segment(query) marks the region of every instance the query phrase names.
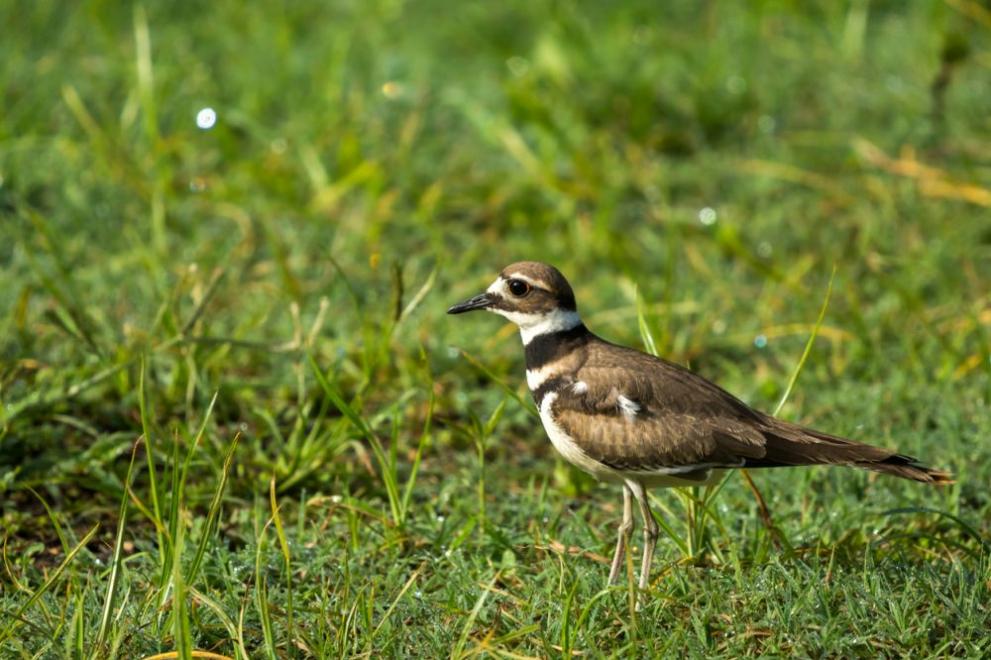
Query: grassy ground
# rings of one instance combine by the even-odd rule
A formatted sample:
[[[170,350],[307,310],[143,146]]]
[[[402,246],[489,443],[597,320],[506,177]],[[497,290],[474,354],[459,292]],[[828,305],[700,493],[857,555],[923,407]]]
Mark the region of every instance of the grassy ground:
[[[991,444],[991,87],[991,13],[982,2],[657,3],[439,2],[237,3],[3,2],[0,48],[0,377],[0,657],[136,657],[198,648],[231,657],[680,655],[985,656],[991,652]],[[705,509],[692,493],[658,492],[654,501],[666,525],[645,606],[634,612],[632,586],[604,589],[620,495],[561,464],[527,406],[518,338],[495,317],[446,317],[446,306],[483,288],[503,264],[522,258],[551,260],[573,279],[589,326],[612,340],[643,346],[637,311],[658,349],[767,410],[780,400],[815,324],[834,266],[836,279],[824,322],[781,416],[902,450],[958,474],[958,484],[939,490],[846,469],[754,472],[774,515],[774,532],[762,525],[752,492],[734,475]],[[204,107],[217,113],[212,128],[196,127]]]

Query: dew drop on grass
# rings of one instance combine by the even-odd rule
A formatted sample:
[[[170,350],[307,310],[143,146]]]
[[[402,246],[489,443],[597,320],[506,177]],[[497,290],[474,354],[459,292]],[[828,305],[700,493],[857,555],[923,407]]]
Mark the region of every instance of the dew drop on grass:
[[[712,208],[707,206],[699,210],[698,217],[700,223],[706,226],[711,226],[718,220],[717,212]]]
[[[506,66],[515,77],[522,77],[526,75],[530,68],[530,64],[528,60],[522,57],[516,56],[512,56],[506,62]]]
[[[726,79],[725,85],[728,93],[735,95],[739,95],[746,91],[747,87],[747,82],[743,77],[736,75],[732,75]]]
[[[386,99],[393,100],[397,99],[402,94],[402,87],[397,81],[386,81],[381,87],[381,92]]]
[[[216,123],[217,117],[216,113],[212,107],[204,107],[196,114],[196,123],[197,127],[203,130],[208,130],[214,127]]]
[[[754,339],[754,346],[759,349],[764,349],[768,344],[768,340],[765,334],[758,334]]]

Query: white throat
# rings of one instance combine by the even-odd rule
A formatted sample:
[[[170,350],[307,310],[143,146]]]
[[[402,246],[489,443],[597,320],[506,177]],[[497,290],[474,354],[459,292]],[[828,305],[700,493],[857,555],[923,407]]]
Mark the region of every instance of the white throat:
[[[524,346],[530,343],[534,338],[544,334],[548,334],[572,329],[583,323],[575,310],[555,309],[549,312],[541,313],[529,313],[488,308],[489,311],[499,314],[518,326]],[[499,277],[488,287],[487,291],[507,298],[511,297],[506,281],[503,277]],[[521,274],[514,274],[510,277],[517,279],[522,279],[534,285],[543,285]]]
[[[557,309],[547,313],[536,314],[493,309],[492,311],[506,318],[518,326],[523,344],[527,345],[537,336],[573,329],[582,323],[577,311]]]

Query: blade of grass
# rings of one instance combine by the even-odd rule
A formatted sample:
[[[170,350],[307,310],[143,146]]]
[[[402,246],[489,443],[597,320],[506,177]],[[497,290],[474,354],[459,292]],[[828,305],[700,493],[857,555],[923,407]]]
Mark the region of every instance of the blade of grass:
[[[431,386],[426,418],[411,468],[409,477],[406,483],[401,501],[400,507],[404,520],[409,509],[409,505],[424,450],[429,441],[435,402],[435,395]]]
[[[179,532],[180,523],[181,489],[179,483],[181,471],[178,429],[174,429],[172,450],[170,463],[171,467],[168,506],[168,522],[166,530],[166,538],[169,544],[167,548],[160,548],[159,553],[163,556],[161,564],[162,568],[159,584],[160,605],[164,604],[169,592],[168,585],[172,573],[174,569],[173,561],[175,556],[174,548]]]
[[[892,509],[882,512],[881,515],[887,517],[904,514],[930,513],[948,519],[954,523],[966,534],[972,537],[986,552],[991,551],[991,542],[987,539],[975,528],[960,517],[949,512],[929,507],[910,506]]]
[[[159,499],[159,491],[154,460],[153,428],[148,405],[147,382],[147,368],[146,357],[142,355],[140,364],[138,389],[139,395],[139,411],[144,441],[149,483],[148,487],[151,504],[151,511],[156,529],[157,545],[159,553],[160,564],[164,571],[165,564],[164,557],[164,549],[167,547]]]
[[[225,273],[224,269],[220,268],[215,268],[199,302],[191,315],[183,325],[179,334],[183,336],[188,335],[202,315],[213,296],[216,292],[218,286]]]
[[[203,527],[194,558],[189,570],[186,580],[187,584],[193,584],[196,578],[207,548],[213,537],[219,515],[225,489],[229,476],[235,452],[240,439],[240,433],[236,433],[226,453],[219,480],[209,507],[206,523]]]
[[[508,395],[517,401],[526,410],[534,417],[539,417],[539,414],[534,404],[520,396],[517,391],[509,386],[499,378],[481,362],[466,351],[460,350],[461,355],[473,366],[484,374],[490,380],[498,385]]]
[[[408,318],[424,299],[432,288],[435,282],[437,273],[436,266],[430,273],[424,283],[402,310],[397,320],[396,327]]]
[[[211,610],[225,628],[232,644],[235,644],[235,648],[239,660],[249,660],[250,657],[238,632],[238,626],[228,615],[222,606],[214,600],[197,590],[193,586],[188,586],[188,593],[200,603],[207,608]],[[193,651],[193,657],[207,657],[198,654],[205,653],[202,651]],[[227,656],[214,654],[214,657],[230,660]]]
[[[271,613],[269,608],[267,584],[263,571],[263,557],[265,549],[265,533],[271,521],[266,522],[258,536],[255,557],[255,604],[257,613],[260,620],[263,635],[265,655],[271,660],[277,659]]]
[[[643,298],[636,289],[635,294],[637,318],[639,332],[647,352],[654,356],[658,356],[658,352],[653,335],[649,328],[646,317],[646,310]]]
[[[185,487],[192,458],[200,442],[218,397],[219,392],[215,392],[205,413],[197,433],[190,445],[180,467],[180,446],[178,429],[174,431],[173,442],[171,482],[171,496],[169,502],[169,522],[167,532],[167,536],[174,544],[182,530],[181,511],[184,501]],[[177,556],[172,552],[169,559],[163,563],[161,587],[163,599],[167,592],[164,588],[168,574],[174,574],[177,567],[170,562]]]
[[[44,498],[30,486],[27,490],[35,496],[43,506],[49,519],[51,522],[62,547],[63,552],[68,552],[70,548],[70,544],[66,537],[61,525],[55,513]]]
[[[137,90],[144,121],[144,130],[149,149],[154,155],[158,150],[160,135],[157,114],[157,104],[154,91],[154,72],[150,31],[146,11],[142,5],[137,5],[134,10],[133,23],[137,79]],[[166,255],[167,241],[165,223],[165,195],[163,175],[157,166],[151,202],[151,241],[157,255]]]
[[[312,355],[308,356],[311,367],[319,384],[326,395],[338,409],[355,427],[369,443],[380,469],[380,475],[386,488],[391,513],[395,526],[402,526],[404,519],[401,507],[401,500],[394,466],[390,462],[378,438],[358,412],[349,404],[345,401],[337,389],[328,381],[320,368],[316,363]]]
[[[183,578],[181,561],[185,540],[185,525],[178,525],[173,541],[172,569],[173,605],[172,609],[174,642],[180,658],[186,660],[192,657],[193,646],[192,641],[192,629],[189,618],[186,586]]]
[[[67,636],[66,650],[69,657],[80,658],[84,658],[85,630],[85,601],[83,593],[79,592],[76,596],[72,615],[69,626],[72,632],[71,636]]]
[[[834,263],[816,322],[806,343],[802,354],[792,373],[784,393],[773,411],[772,416],[778,415],[788,399],[802,371],[821,328],[827,311],[833,287],[837,267]],[[776,542],[782,543],[790,553],[793,549],[792,545],[781,531],[774,523],[772,516],[763,496],[747,470],[743,469],[740,472],[748,487],[754,495],[763,524],[772,535],[772,539]],[[707,493],[712,487],[707,487]]]
[[[826,292],[814,327],[807,341],[800,359],[792,373],[785,391],[774,410],[772,414],[774,417],[778,415],[788,399],[809,356],[823,322],[831,296],[836,272],[836,266],[834,263],[831,273]]]
[[[63,561],[52,572],[40,588],[32,593],[15,611],[8,626],[0,631],[0,645],[9,638],[22,622],[22,618],[25,612],[46,593],[53,587],[67,567],[86,546],[95,535],[101,525],[97,524],[90,529],[73,549],[68,553]]]
[[[390,616],[404,595],[415,582],[425,567],[425,563],[414,571],[399,592],[385,612],[368,639],[367,645],[370,650],[375,638],[388,620]]]
[[[94,645],[94,656],[100,655],[106,641],[109,631],[114,603],[123,565],[123,542],[128,510],[128,492],[133,480],[134,469],[139,443],[137,442],[133,445],[129,466],[126,474],[124,493],[121,498],[118,516],[118,522],[106,591],[99,628]]]
[[[450,657],[455,660],[459,660],[465,656],[464,649],[474,624],[485,602],[495,583],[499,578],[501,571],[496,571],[491,580],[483,587],[480,595],[469,614],[463,626],[458,639],[451,653]]]
[[[293,590],[291,556],[289,546],[280,515],[276,497],[276,483],[274,476],[270,479],[269,493],[271,513],[284,562],[287,593],[287,621],[288,637],[291,643],[295,638],[293,603]]]

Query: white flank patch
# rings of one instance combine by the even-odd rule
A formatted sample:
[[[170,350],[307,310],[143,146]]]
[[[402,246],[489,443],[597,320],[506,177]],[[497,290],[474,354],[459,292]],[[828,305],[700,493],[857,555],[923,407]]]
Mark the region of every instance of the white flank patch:
[[[618,396],[618,405],[625,419],[631,422],[635,420],[637,414],[641,409],[639,404],[623,395]]]
[[[540,417],[545,430],[555,448],[566,460],[587,472],[600,478],[618,479],[615,471],[589,457],[557,423],[553,417],[552,407],[559,395],[555,392],[549,392],[544,397],[540,406]]]
[[[532,370],[527,370],[526,375],[527,385],[531,391],[535,391],[549,379],[558,375],[557,365],[554,362],[541,368]]]
[[[588,385],[583,381],[577,381],[571,385],[571,389],[574,394],[579,395],[586,393],[588,390]]]

